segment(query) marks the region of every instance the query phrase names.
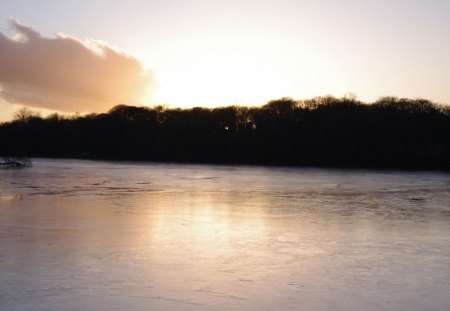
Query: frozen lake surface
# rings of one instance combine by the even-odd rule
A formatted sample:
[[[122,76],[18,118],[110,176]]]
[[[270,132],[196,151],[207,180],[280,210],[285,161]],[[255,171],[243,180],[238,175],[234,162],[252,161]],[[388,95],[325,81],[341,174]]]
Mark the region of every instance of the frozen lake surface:
[[[38,159],[30,169],[0,169],[0,310],[313,310],[450,310],[450,173],[250,167],[243,166],[187,165]]]

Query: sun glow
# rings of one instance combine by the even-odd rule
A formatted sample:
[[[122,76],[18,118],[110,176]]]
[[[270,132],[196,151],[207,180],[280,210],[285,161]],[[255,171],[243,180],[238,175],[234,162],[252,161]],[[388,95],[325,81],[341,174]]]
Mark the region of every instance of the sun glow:
[[[270,36],[255,36],[251,38],[236,35],[208,38],[197,41],[197,45],[193,45],[186,42],[180,46],[173,46],[172,52],[164,56],[165,62],[154,69],[158,82],[151,100],[153,104],[163,103],[175,107],[189,107],[196,106],[213,107],[227,105],[261,105],[272,99],[286,96],[301,97],[316,96],[322,94],[327,82],[323,77],[325,71],[332,71],[334,65],[327,63],[313,45],[305,43],[305,49]],[[200,44],[207,41],[209,44]],[[330,87],[329,92],[333,91]]]
[[[72,0],[39,4],[42,15],[16,1],[0,0],[0,10],[6,16],[17,16],[24,24],[15,19],[0,21],[0,120],[10,120],[16,104],[62,112],[105,112],[117,104],[179,107],[243,105],[261,105],[270,100],[282,97],[300,99],[330,95],[341,97],[349,93],[355,93],[360,100],[369,103],[383,96],[426,98],[434,102],[445,104],[450,102],[448,89],[450,45],[448,41],[448,1],[410,2],[376,1],[255,1],[133,1],[133,6],[108,3],[108,14],[103,14],[106,0],[95,0],[85,4]]]

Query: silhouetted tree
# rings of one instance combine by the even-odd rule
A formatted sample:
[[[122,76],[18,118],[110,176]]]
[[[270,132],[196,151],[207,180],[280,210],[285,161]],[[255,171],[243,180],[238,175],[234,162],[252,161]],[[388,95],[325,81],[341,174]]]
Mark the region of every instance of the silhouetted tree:
[[[29,121],[34,118],[38,118],[40,117],[40,113],[31,111],[28,107],[24,106],[14,113],[13,118],[13,120],[24,123]]]
[[[107,113],[67,116],[56,114],[43,118],[26,108],[19,110],[13,121],[0,124],[0,155],[27,156],[82,157],[117,159],[136,159],[160,161],[217,162],[292,165],[344,166],[353,167],[436,168],[450,169],[450,109],[446,106],[440,106],[423,99],[409,99],[390,97],[381,98],[372,104],[363,103],[354,96],[339,98],[326,96],[298,101],[288,98],[273,100],[261,107],[242,107],[234,106],[214,108],[170,109],[164,106],[151,107],[140,107],[121,105],[111,108]]]

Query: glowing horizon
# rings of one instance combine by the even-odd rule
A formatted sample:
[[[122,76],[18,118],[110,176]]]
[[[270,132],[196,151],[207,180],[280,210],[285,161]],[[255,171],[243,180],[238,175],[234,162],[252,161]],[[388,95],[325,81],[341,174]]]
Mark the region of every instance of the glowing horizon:
[[[450,104],[450,90],[447,85],[450,78],[450,41],[448,36],[450,25],[446,12],[450,12],[450,2],[435,0],[424,3],[418,0],[394,3],[384,0],[378,2],[349,0],[339,1],[252,1],[240,2],[232,0],[225,3],[221,1],[179,0],[169,3],[162,1],[131,0],[127,5],[110,3],[105,0],[92,0],[89,5],[72,0],[63,3],[49,0],[42,2],[38,7],[22,1],[5,0],[0,3],[0,32],[10,39],[18,32],[8,25],[8,17],[13,16],[38,33],[49,44],[58,41],[62,45],[69,40],[80,43],[76,47],[80,53],[94,53],[85,59],[96,64],[95,49],[111,51],[122,64],[120,69],[115,61],[101,70],[108,71],[107,80],[101,79],[98,70],[82,71],[80,65],[70,70],[58,63],[56,67],[61,69],[55,77],[67,76],[68,83],[63,88],[56,77],[51,82],[41,86],[42,79],[28,81],[30,74],[26,71],[14,81],[0,67],[0,89],[7,90],[0,99],[0,121],[8,120],[21,103],[44,111],[99,112],[119,104],[137,104],[151,106],[163,104],[184,108],[196,106],[212,107],[232,105],[261,105],[270,100],[285,97],[300,99],[329,95],[341,97],[349,93],[356,94],[361,101],[370,102],[384,96],[423,98],[442,104]],[[139,87],[145,84],[138,76],[140,69],[152,74],[147,90]],[[63,59],[69,52],[61,54],[58,49],[55,53]],[[40,76],[49,77],[48,71],[41,71]],[[34,72],[43,69],[38,61]],[[84,85],[90,79],[101,82]],[[33,102],[36,95],[40,95],[39,102]],[[61,32],[68,35],[54,35]]]

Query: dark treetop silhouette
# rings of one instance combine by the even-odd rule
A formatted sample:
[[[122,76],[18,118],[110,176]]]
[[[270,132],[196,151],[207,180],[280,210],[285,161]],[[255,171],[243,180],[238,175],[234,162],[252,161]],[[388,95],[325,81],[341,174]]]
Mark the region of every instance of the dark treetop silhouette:
[[[261,107],[240,107],[234,106],[217,108],[167,109],[161,106],[151,108],[120,105],[114,107],[106,113],[82,116],[66,117],[54,114],[44,118],[25,111],[19,111],[14,121],[0,124],[0,155],[52,157],[87,157],[91,158],[163,161],[264,164],[279,165],[299,165],[357,167],[438,169],[450,169],[450,107],[436,105],[426,100],[399,99],[391,97],[382,98],[371,104],[366,104],[351,98],[318,97],[313,99],[298,101],[288,98],[274,100]]]

